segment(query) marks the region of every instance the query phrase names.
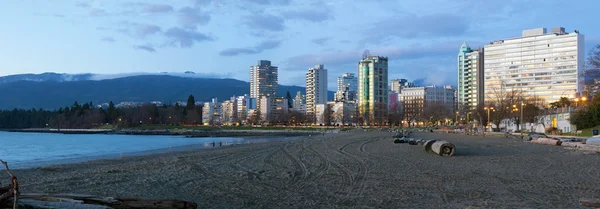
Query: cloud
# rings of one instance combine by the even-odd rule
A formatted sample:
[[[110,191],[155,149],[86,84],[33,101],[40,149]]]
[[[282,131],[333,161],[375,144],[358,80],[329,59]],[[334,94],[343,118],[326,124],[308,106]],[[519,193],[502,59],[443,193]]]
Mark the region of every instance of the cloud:
[[[428,38],[453,37],[466,34],[470,27],[467,19],[457,15],[451,14],[435,14],[419,16],[413,14],[405,15],[393,17],[376,22],[373,26],[364,31],[366,38],[362,42],[369,43],[374,43],[378,44],[389,40],[393,38],[416,39],[421,38]],[[373,32],[375,31],[382,31],[380,32]]]
[[[268,14],[260,13],[261,14],[256,14],[243,17],[243,21],[245,25],[251,29],[258,30],[281,31],[283,31],[285,27],[284,24],[284,19],[280,17]]]
[[[210,20],[210,16],[200,11],[200,8],[185,7],[179,10],[178,19],[179,23],[185,28],[190,29],[194,29],[199,25],[203,25],[207,24]]]
[[[194,42],[211,41],[215,40],[211,36],[198,32],[195,31],[182,29],[177,27],[174,27],[169,29],[163,34],[170,39],[171,44],[176,44],[178,43],[181,48],[188,48],[192,46],[193,46]]]
[[[143,50],[149,52],[156,52],[156,51],[153,46],[149,45],[151,44],[147,44],[145,45],[134,45],[134,48],[138,50]]]
[[[114,38],[110,37],[103,37],[102,36],[101,41],[107,42],[111,42],[111,43],[116,41]]]
[[[325,45],[328,41],[332,39],[332,37],[323,37],[321,38],[317,38],[312,40],[312,42],[318,45]]]
[[[157,33],[161,31],[161,29],[159,26],[153,25],[141,25],[137,27],[135,31],[135,35],[139,37],[144,37],[148,35],[152,35]]]
[[[78,7],[85,8],[89,8],[91,5],[87,2],[76,2],[75,6]]]
[[[192,74],[188,73],[180,72],[163,72],[159,73],[143,72],[133,72],[129,73],[107,74],[92,74],[89,79],[90,80],[100,80],[115,79],[119,78],[136,76],[147,75],[165,75],[181,77],[198,78],[230,78],[234,76],[231,73],[221,74],[210,72],[209,73],[197,72]]]
[[[101,16],[106,14],[105,10],[96,8],[91,9],[89,11],[89,15],[92,16]]]
[[[174,11],[173,7],[169,5],[159,4],[148,4],[147,6],[146,4],[142,10],[145,13],[167,13],[172,12]]]
[[[323,1],[319,0],[320,1],[315,1],[309,4],[308,7],[300,9],[292,10],[283,13],[283,15],[286,19],[290,19],[303,20],[315,23],[322,22],[327,20],[334,19],[332,8],[327,4]]]
[[[290,19],[294,19],[305,20],[312,22],[322,22],[328,20],[333,19],[333,16],[331,12],[320,12],[312,10],[298,10],[296,11],[289,11],[283,14],[286,18]]]
[[[111,30],[110,28],[101,26],[99,26],[95,28],[97,29],[96,30],[102,31]]]
[[[290,0],[246,0],[246,2],[255,3],[255,4],[264,5],[288,5],[290,4]]]
[[[408,60],[429,57],[428,58],[445,56],[449,54],[455,54],[460,47],[460,44],[456,45],[449,43],[433,43],[425,47],[423,44],[415,44],[404,47],[381,47],[370,50],[370,55],[385,56],[392,60]],[[287,59],[287,64],[294,66],[308,66],[313,65],[316,63],[320,63],[334,65],[354,64],[361,60],[364,50],[348,50],[346,51],[339,51],[334,53],[320,54],[310,54],[291,57]],[[457,41],[454,43],[461,43]]]
[[[220,52],[219,55],[224,56],[234,56],[246,54],[257,54],[262,52],[266,50],[273,49],[279,47],[281,43],[281,41],[275,40],[268,40],[261,42],[254,47],[238,48],[234,48],[226,49]]]
[[[62,18],[66,17],[65,15],[56,13],[52,14],[35,13],[34,13],[33,15],[38,16],[51,17]]]

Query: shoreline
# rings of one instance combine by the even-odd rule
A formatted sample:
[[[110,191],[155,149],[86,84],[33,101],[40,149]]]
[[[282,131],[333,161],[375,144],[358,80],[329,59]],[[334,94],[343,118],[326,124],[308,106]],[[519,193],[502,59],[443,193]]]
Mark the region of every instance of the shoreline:
[[[294,136],[290,137],[268,136],[264,137],[256,136],[252,136],[248,137],[239,137],[239,140],[231,142],[224,142],[220,147],[219,142],[220,142],[219,138],[231,138],[229,137],[216,137],[214,141],[214,148],[211,142],[207,142],[192,144],[152,149],[139,151],[115,153],[109,153],[97,155],[74,157],[41,161],[29,162],[25,163],[21,162],[13,165],[14,169],[10,170],[16,170],[37,169],[47,167],[66,165],[66,166],[84,163],[89,163],[94,161],[111,160],[118,160],[127,159],[133,157],[147,157],[155,155],[167,154],[171,153],[175,155],[186,152],[191,152],[208,149],[221,149],[229,147],[240,146],[251,144],[278,142],[285,141],[296,140],[301,137]]]
[[[252,130],[204,130],[182,129],[173,129],[151,130],[127,129],[114,130],[112,129],[10,129],[6,130],[0,130],[6,132],[33,133],[43,133],[66,134],[105,134],[110,135],[114,134],[119,135],[151,135],[174,136],[181,136],[197,138],[208,137],[236,137],[269,136],[280,136],[284,137],[297,136],[318,135],[324,133],[324,131],[302,130],[262,130],[258,129]],[[328,133],[336,133],[340,130],[327,130]]]

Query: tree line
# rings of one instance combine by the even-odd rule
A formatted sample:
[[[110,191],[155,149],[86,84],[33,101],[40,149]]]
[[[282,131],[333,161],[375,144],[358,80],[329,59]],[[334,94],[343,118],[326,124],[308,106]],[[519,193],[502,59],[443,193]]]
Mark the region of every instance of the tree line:
[[[21,109],[6,110],[0,111],[0,129],[48,128],[56,128],[60,129],[75,128],[93,128],[108,124],[116,125],[123,128],[139,126],[146,124],[198,124],[202,123],[202,105],[195,105],[194,95],[189,95],[186,107],[182,106],[177,103],[173,105],[163,105],[159,106],[149,103],[139,106],[125,107],[116,107],[111,100],[107,108],[103,108],[95,107],[92,102],[81,104],[74,102],[74,104],[57,110],[40,110],[33,109],[29,110]]]

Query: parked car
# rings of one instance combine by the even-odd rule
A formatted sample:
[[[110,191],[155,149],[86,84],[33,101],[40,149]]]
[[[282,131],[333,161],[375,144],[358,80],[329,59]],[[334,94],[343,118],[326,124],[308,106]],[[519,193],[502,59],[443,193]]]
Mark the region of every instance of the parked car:
[[[545,134],[543,133],[531,132],[524,138],[528,141],[530,141],[534,139],[541,138],[551,138],[549,137]]]

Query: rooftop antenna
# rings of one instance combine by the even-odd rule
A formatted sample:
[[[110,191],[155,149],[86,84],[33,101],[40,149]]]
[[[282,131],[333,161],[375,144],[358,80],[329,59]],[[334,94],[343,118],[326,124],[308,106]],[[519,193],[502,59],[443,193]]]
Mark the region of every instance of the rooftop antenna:
[[[370,56],[370,52],[368,49],[363,52],[363,57],[361,58],[365,59],[369,57]]]

